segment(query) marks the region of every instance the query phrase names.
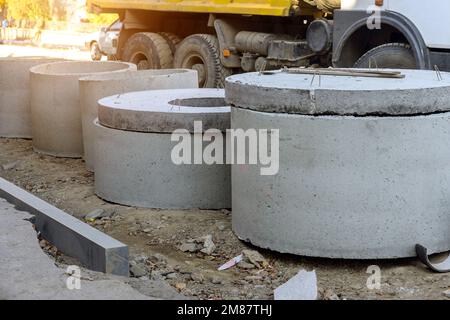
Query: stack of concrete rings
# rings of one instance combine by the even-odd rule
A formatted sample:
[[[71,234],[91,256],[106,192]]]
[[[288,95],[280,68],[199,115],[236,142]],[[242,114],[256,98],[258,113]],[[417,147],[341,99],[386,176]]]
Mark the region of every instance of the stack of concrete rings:
[[[136,66],[128,63],[116,62],[68,61],[40,65],[31,68],[31,110],[33,141],[34,151],[58,157],[79,158],[83,156],[82,128],[79,98],[79,79],[92,74],[125,72],[131,70],[136,70]]]
[[[433,71],[399,70],[406,77],[396,79],[297,74],[282,72],[263,74],[253,73],[231,76],[226,83],[226,101],[232,105],[232,129],[279,129],[279,172],[272,176],[260,175],[261,165],[250,166],[243,170],[241,166],[232,165],[232,223],[234,232],[242,239],[258,246],[285,253],[318,257],[360,259],[415,257],[415,244],[421,243],[434,253],[450,250],[450,127],[450,73],[441,73],[442,79]]]
[[[168,69],[166,70],[149,70],[133,71],[122,73],[112,73],[95,75],[80,79],[79,85],[80,89],[80,105],[82,117],[83,142],[84,150],[84,159],[88,170],[93,172],[94,166],[94,157],[95,129],[94,121],[98,116],[98,100],[105,97],[134,91],[171,89],[198,88],[197,72],[193,70],[185,69]]]
[[[32,138],[30,101],[30,68],[38,65],[62,60],[62,59],[43,57],[9,57],[0,59],[0,137],[15,138]]]
[[[99,119],[96,123],[97,130],[95,148],[94,168],[96,176],[95,189],[98,196],[110,202],[139,207],[173,209],[188,209],[192,208],[211,209],[229,208],[231,204],[230,166],[226,164],[224,147],[221,151],[224,158],[214,163],[199,162],[193,158],[201,156],[210,143],[202,143],[203,135],[208,136],[211,129],[216,133],[208,137],[212,140],[223,138],[225,132],[230,126],[230,107],[225,104],[224,91],[217,89],[177,89],[134,92],[102,99],[99,102]],[[188,143],[182,155],[189,155],[187,161],[174,160],[174,155],[181,155],[175,151],[178,144]],[[178,136],[174,139],[172,134],[176,131]],[[201,122],[201,129],[195,127]]]

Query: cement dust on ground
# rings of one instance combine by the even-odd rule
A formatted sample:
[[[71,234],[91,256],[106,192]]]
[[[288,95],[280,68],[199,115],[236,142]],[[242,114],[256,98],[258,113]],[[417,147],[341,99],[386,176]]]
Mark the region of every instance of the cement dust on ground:
[[[146,258],[146,268],[141,275],[144,283],[146,279],[163,279],[185,296],[203,299],[272,299],[274,289],[294,276],[301,269],[316,270],[321,299],[447,299],[443,292],[450,288],[450,277],[445,274],[433,274],[426,269],[415,259],[406,259],[391,261],[348,261],[310,258],[279,254],[253,247],[237,239],[231,229],[231,213],[226,210],[217,211],[199,210],[156,210],[127,207],[108,203],[94,196],[94,175],[86,170],[82,160],[60,159],[33,153],[31,141],[18,139],[0,139],[0,176],[10,181],[78,218],[82,219],[87,214],[99,209],[110,217],[96,220],[90,224],[130,246],[131,260],[139,262],[141,255]],[[225,271],[217,271],[218,267],[246,249],[256,250],[266,258],[269,265],[264,268],[253,268],[234,267]],[[199,252],[192,253],[180,251],[179,247],[192,239],[207,236],[211,235],[216,248],[210,255]],[[366,285],[369,276],[366,272],[370,265],[378,265],[381,269],[381,290],[369,290]]]

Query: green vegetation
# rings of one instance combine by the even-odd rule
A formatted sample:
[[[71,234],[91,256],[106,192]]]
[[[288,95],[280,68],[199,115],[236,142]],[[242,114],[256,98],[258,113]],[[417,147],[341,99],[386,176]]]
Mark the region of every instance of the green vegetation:
[[[25,19],[33,21],[44,20],[50,18],[50,6],[48,0],[0,0],[7,7],[8,17],[12,17],[15,19]]]

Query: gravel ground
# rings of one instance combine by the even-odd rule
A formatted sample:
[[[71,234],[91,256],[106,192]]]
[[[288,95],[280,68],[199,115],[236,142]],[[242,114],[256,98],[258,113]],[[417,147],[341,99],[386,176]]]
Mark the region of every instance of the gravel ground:
[[[226,210],[217,211],[199,210],[152,210],[121,206],[108,203],[94,196],[93,175],[86,170],[82,160],[59,159],[34,153],[29,140],[11,139],[0,139],[0,176],[27,190],[78,218],[86,221],[108,234],[129,245],[131,253],[131,268],[134,277],[142,279],[143,283],[148,280],[163,280],[186,296],[204,299],[271,299],[275,288],[284,283],[302,269],[316,271],[321,299],[449,299],[444,292],[450,288],[450,276],[443,274],[432,274],[415,259],[406,259],[390,261],[350,261],[309,258],[280,254],[256,248],[237,240],[231,229],[231,213]],[[220,265],[240,254],[244,250],[256,250],[263,256],[265,261],[256,264],[249,260],[226,271],[216,271]],[[381,289],[369,290],[366,284],[369,277],[367,270],[372,264],[381,268]],[[213,241],[213,245],[201,237],[207,237]],[[443,255],[435,258],[442,259]]]

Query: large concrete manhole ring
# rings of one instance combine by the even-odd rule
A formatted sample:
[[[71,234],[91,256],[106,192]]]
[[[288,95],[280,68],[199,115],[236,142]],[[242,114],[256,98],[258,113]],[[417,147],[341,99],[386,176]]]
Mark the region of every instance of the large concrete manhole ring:
[[[81,78],[79,83],[80,89],[80,104],[82,116],[83,141],[84,151],[84,158],[87,169],[93,171],[94,163],[93,155],[94,151],[95,131],[94,121],[98,116],[98,100],[116,94],[122,94],[128,92],[147,90],[173,89],[192,88],[197,88],[198,85],[196,71],[185,69],[172,69],[162,70],[147,70],[102,74]]]
[[[208,135],[209,129],[216,129],[214,137],[210,141],[217,139],[225,140],[225,131],[230,127],[230,107],[224,104],[224,91],[217,89],[181,89],[177,90],[162,90],[135,92],[101,99],[99,103],[99,115],[101,120],[95,124],[97,130],[95,148],[95,188],[97,195],[108,201],[125,205],[151,208],[184,209],[196,208],[209,209],[229,208],[231,204],[231,179],[230,166],[226,164],[226,144],[221,145],[221,163],[207,163],[204,159],[200,159],[210,143],[201,143],[197,146],[195,141],[202,141],[203,135]],[[182,163],[174,162],[173,154],[175,146],[179,145],[181,140],[190,142],[185,151],[191,154],[190,160]],[[174,140],[172,134],[176,130],[180,133]],[[195,127],[194,122],[201,123],[201,128]]]
[[[33,143],[35,151],[53,156],[77,158],[82,157],[83,153],[81,113],[79,102],[79,79],[92,74],[125,72],[131,70],[136,70],[136,66],[132,64],[119,62],[66,61],[40,65],[31,68],[31,104]]]
[[[402,71],[407,75],[401,86],[397,80],[379,79],[379,89],[373,81],[367,78],[321,77],[321,91],[317,84],[313,85],[315,94],[321,96],[313,111],[306,102],[311,100],[311,78],[304,75],[275,75],[271,78],[273,89],[269,88],[266,76],[245,74],[228,78],[227,88],[233,87],[226,97],[236,106],[232,108],[232,129],[279,129],[279,170],[274,176],[261,176],[261,164],[246,166],[232,165],[232,223],[234,232],[242,239],[259,246],[281,252],[316,257],[363,259],[414,257],[416,244],[420,243],[429,249],[430,254],[450,250],[450,112],[445,111],[450,105],[448,90],[450,83],[450,74],[443,72],[441,82],[434,71]],[[305,88],[304,105],[298,99],[302,90],[284,90],[289,87]],[[359,91],[353,93],[345,84],[358,81]],[[277,98],[269,104],[267,99],[272,95]],[[424,78],[423,89],[418,83],[420,78]],[[359,116],[334,114],[348,112]],[[358,96],[358,92],[364,97],[373,96],[368,100]],[[332,93],[326,101],[327,91]],[[290,114],[302,112],[309,114]],[[364,113],[381,115],[371,116]]]

